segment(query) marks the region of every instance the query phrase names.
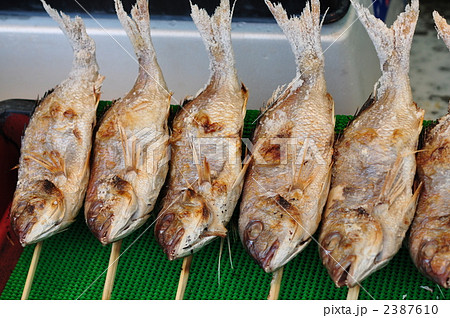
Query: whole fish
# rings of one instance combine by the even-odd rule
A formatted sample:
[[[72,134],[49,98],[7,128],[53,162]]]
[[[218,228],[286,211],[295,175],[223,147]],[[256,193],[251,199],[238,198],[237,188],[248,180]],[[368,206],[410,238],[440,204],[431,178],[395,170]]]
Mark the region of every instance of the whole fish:
[[[275,5],[266,0],[267,5],[290,42],[297,63],[297,75],[285,89],[276,90],[257,126],[253,139],[254,148],[253,155],[245,181],[239,221],[239,231],[241,239],[248,252],[266,272],[272,272],[284,265],[306,247],[318,227],[329,190],[334,137],[334,105],[332,97],[327,91],[324,73],[324,60],[321,44],[320,32],[321,28],[319,0],[308,2],[301,16],[289,18],[281,4]]]
[[[85,213],[86,221],[90,229],[103,245],[121,239],[145,223],[154,207],[161,188],[164,183],[168,169],[168,146],[169,134],[167,124],[170,107],[171,94],[168,90],[158,63],[150,34],[150,22],[147,0],[138,0],[131,10],[132,19],[127,15],[120,0],[115,0],[117,15],[132,43],[139,63],[139,74],[131,91],[112,105],[102,119],[95,137],[91,175],[85,203]]]
[[[410,235],[409,246],[412,258],[417,267],[428,277],[445,288],[450,288],[450,107],[449,113],[441,118],[436,126],[427,132],[423,148],[417,155],[417,168],[419,180],[423,183],[423,189],[420,196]],[[434,18],[439,34],[450,50],[450,27],[438,13],[434,12]]]
[[[409,56],[411,44],[419,12],[419,4],[417,0],[413,0],[399,16],[390,29],[380,20],[371,15],[369,11],[354,1],[352,3],[375,46],[379,58],[382,74],[375,87],[374,93],[344,131],[343,136],[336,142],[330,193],[328,199],[319,241],[321,258],[332,279],[338,287],[345,285],[352,287],[360,282],[370,274],[384,265],[397,253],[414,215],[418,190],[413,194],[412,189],[416,166],[415,155],[423,120],[424,113],[413,101],[409,80]]]
[[[223,237],[227,234],[226,226],[231,217],[242,189],[241,139],[247,99],[247,91],[244,85],[239,83],[234,63],[234,57],[231,42],[231,14],[229,0],[222,0],[211,18],[204,9],[191,4],[192,11],[191,15],[198,29],[209,54],[211,75],[207,86],[192,99],[186,101],[174,119],[171,140],[171,163],[167,193],[163,200],[163,205],[155,226],[155,236],[170,260],[193,253],[218,236]]]
[[[22,245],[26,245],[42,240],[63,230],[75,220],[83,201],[89,176],[89,161],[92,142],[92,135],[96,117],[96,110],[100,95],[100,88],[104,77],[99,75],[95,54],[95,43],[87,34],[82,19],[78,17],[71,19],[63,13],[59,14],[42,0],[45,10],[59,25],[71,43],[74,53],[73,65],[69,77],[47,94],[38,104],[31,118],[22,141],[21,155],[19,162],[18,181],[11,209],[12,225]]]

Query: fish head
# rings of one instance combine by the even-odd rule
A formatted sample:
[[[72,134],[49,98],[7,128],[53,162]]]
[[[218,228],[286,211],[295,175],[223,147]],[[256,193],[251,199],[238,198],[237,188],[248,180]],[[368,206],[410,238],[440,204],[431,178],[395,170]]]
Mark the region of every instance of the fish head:
[[[193,253],[217,236],[225,237],[227,232],[226,228],[217,219],[207,205],[203,197],[191,189],[184,189],[176,201],[164,208],[158,216],[155,226],[155,232],[156,238],[163,249],[169,260],[177,259]]]
[[[239,221],[239,230],[243,244],[249,253],[265,272],[273,272],[283,266],[288,262],[307,246],[311,239],[310,233],[305,230],[298,215],[299,214],[295,207],[278,194],[276,197],[268,201],[264,201],[264,206],[260,206],[256,209],[252,205],[253,213],[247,213],[248,217],[241,217]]]
[[[143,223],[133,218],[138,208],[137,198],[132,186],[129,182],[116,175],[113,175],[96,181],[88,190],[85,203],[85,214],[87,225],[100,242],[105,245],[118,240],[127,235],[139,225]]]
[[[419,269],[428,277],[445,288],[450,288],[450,234],[448,230],[450,226],[450,216],[439,217],[434,219],[430,219],[427,225],[427,230],[425,235],[419,244],[419,248],[416,258],[416,263]]]
[[[17,190],[14,197],[10,212],[11,218],[12,226],[19,238],[20,242],[23,246],[34,243],[47,238],[52,235],[61,230],[67,225],[64,221],[65,208],[64,196],[60,190],[56,187],[54,183],[48,180],[39,180],[27,185],[26,191]]]
[[[323,263],[327,269],[329,274],[338,288],[345,285],[352,287],[361,281],[377,268],[377,259],[383,248],[383,238],[381,224],[362,208],[349,211],[336,211],[336,217],[328,217],[327,221],[332,222],[323,226],[330,230],[321,234],[319,240],[319,252]]]

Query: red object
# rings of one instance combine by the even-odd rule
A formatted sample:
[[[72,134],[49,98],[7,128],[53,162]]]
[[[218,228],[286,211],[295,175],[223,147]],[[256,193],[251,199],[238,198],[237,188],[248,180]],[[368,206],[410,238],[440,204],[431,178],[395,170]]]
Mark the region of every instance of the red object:
[[[23,250],[23,249],[12,229],[9,216],[9,210],[17,180],[17,171],[16,167],[18,163],[20,152],[19,153],[21,137],[25,127],[29,120],[29,116],[22,114],[17,114],[11,113],[5,120],[0,128],[0,185],[0,279],[0,293],[2,292]]]

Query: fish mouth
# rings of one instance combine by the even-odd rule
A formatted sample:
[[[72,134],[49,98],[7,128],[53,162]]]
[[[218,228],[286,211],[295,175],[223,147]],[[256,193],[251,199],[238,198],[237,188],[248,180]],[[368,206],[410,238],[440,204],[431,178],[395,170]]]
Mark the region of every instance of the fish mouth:
[[[440,245],[436,241],[427,241],[422,244],[418,257],[417,263],[419,268],[425,275],[438,284],[445,288],[450,288],[450,248],[448,245],[444,246]]]
[[[180,242],[185,232],[185,230],[180,221],[176,218],[174,212],[166,214],[156,222],[155,228],[155,232],[156,238],[158,242],[167,256],[169,260],[173,260],[179,258],[178,253]]]
[[[280,246],[280,241],[277,239],[272,239],[266,238],[264,230],[265,226],[264,223],[258,220],[251,220],[245,228],[243,238],[243,243],[246,248],[248,252],[254,259],[259,266],[267,273],[272,272],[279,268],[276,264],[272,264],[272,260],[273,260]]]
[[[51,198],[45,198],[33,197],[29,199],[22,199],[13,203],[10,213],[12,227],[17,235],[22,246],[24,246],[35,243],[61,231],[65,227],[63,222],[64,214],[62,203],[60,200]]]
[[[86,222],[89,228],[96,238],[104,245],[108,244],[112,242],[109,236],[109,231],[112,223],[114,219],[114,214],[110,213],[107,213],[106,209],[104,209],[105,203],[103,200],[97,200],[88,207],[86,214]]]
[[[341,262],[336,262],[334,267],[330,274],[331,278],[335,283],[337,287],[341,287],[347,285],[348,287],[352,287],[357,284],[357,279],[353,276],[356,265],[355,263],[356,259],[356,255],[351,255],[346,258]]]

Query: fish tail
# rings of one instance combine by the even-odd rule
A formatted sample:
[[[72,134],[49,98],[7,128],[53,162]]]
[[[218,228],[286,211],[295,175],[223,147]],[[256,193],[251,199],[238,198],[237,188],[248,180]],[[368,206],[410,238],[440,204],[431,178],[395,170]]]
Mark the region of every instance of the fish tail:
[[[318,67],[323,69],[324,61],[320,34],[322,23],[320,16],[320,4],[319,0],[312,0],[307,3],[300,17],[288,17],[286,12],[280,4],[273,5],[270,1],[265,0],[266,4],[286,36],[291,46],[296,59],[297,67],[297,72],[303,73],[317,73]]]
[[[433,14],[434,22],[435,20],[436,29],[440,38],[442,38],[448,48],[450,49],[450,26],[442,16],[436,11],[434,11]]]
[[[220,5],[216,9],[213,15],[210,17],[205,9],[201,9],[190,1],[191,9],[191,16],[198,29],[204,43],[209,53],[210,64],[210,68],[213,76],[231,75],[232,76],[237,77],[234,65],[234,56],[231,39],[231,28],[232,10],[230,10],[230,5],[229,0],[221,0]]]
[[[383,72],[398,73],[403,73],[407,74],[409,71],[409,59],[411,46],[417,20],[419,13],[419,0],[413,0],[406,7],[404,12],[400,14],[389,29],[385,23],[371,14],[367,8],[365,8],[354,0],[350,0],[357,12],[359,19],[367,31],[376,49],[380,62],[380,66]]]
[[[98,67],[95,54],[95,42],[87,33],[83,20],[78,16],[72,19],[62,12],[58,13],[58,11],[49,6],[44,0],[41,0],[44,8],[50,16],[55,20],[70,42],[74,52],[74,57],[72,73],[77,72],[81,69],[90,69],[96,78],[98,75]]]
[[[140,76],[149,76],[158,81],[161,85],[166,86],[159,66],[156,57],[156,52],[153,45],[151,37],[149,9],[147,0],[137,0],[135,5],[131,8],[131,18],[124,10],[121,0],[115,0],[115,6],[118,18],[126,32],[132,44],[140,66]]]

